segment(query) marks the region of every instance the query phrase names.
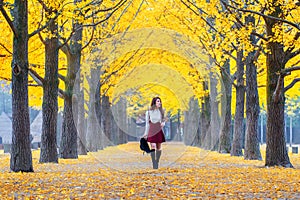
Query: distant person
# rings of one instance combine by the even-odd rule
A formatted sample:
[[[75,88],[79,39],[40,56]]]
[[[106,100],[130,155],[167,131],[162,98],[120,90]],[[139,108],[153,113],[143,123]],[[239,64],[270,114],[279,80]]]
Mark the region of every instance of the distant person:
[[[143,137],[147,139],[147,142],[150,142],[151,147],[154,151],[150,152],[153,166],[153,169],[158,169],[158,166],[162,151],[161,147],[161,143],[165,142],[165,138],[164,134],[162,130],[165,124],[164,113],[162,106],[162,102],[160,98],[158,97],[154,97],[151,102],[151,104],[150,108],[146,113],[145,122],[146,120],[145,132],[143,136]]]

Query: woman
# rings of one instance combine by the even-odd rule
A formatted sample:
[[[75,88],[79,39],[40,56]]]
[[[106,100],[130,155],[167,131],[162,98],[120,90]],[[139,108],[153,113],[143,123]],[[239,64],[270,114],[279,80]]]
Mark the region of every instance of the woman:
[[[164,134],[162,130],[165,124],[164,117],[164,112],[162,108],[162,103],[160,98],[155,96],[152,100],[150,108],[146,113],[146,118],[145,116],[146,124],[145,132],[144,136],[151,145],[151,149],[155,150],[151,152],[151,156],[153,167],[153,169],[158,169],[158,165],[162,150],[161,149],[161,143],[165,142],[165,138]]]

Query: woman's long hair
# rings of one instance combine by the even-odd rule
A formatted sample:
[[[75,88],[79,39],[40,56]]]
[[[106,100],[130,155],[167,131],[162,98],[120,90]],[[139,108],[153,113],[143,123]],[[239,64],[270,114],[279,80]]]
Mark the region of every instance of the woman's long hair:
[[[159,108],[162,118],[163,121],[164,119],[164,111],[162,107],[162,102],[160,98],[161,97],[154,97],[151,102],[150,109],[150,110],[154,110],[156,107],[156,101],[159,99],[161,103],[161,106]]]

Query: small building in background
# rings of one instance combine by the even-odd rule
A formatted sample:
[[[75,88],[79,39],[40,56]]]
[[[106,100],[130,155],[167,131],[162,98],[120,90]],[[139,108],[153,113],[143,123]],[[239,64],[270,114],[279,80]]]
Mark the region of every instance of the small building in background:
[[[42,126],[42,111],[40,111],[38,115],[36,117],[32,122],[30,126],[30,131],[32,142],[31,140],[32,148],[32,149],[36,149],[40,148],[41,142]]]
[[[4,149],[4,153],[9,153],[11,148],[12,140],[12,122],[9,116],[4,112],[2,112],[0,116],[0,128],[1,126],[0,132],[0,136],[2,139],[1,143],[0,148],[2,147]]]

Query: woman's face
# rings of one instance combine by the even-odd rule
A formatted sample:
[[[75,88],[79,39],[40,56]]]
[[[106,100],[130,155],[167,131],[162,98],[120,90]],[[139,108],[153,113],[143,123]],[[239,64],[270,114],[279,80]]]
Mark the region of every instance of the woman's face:
[[[162,100],[158,99],[156,101],[156,106],[157,108],[161,107],[161,101]]]

